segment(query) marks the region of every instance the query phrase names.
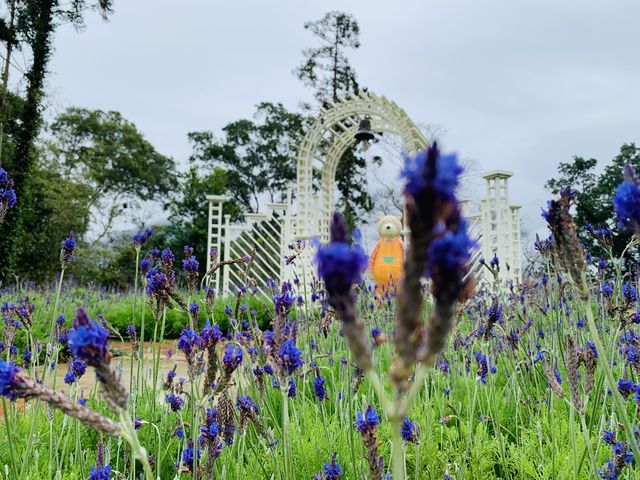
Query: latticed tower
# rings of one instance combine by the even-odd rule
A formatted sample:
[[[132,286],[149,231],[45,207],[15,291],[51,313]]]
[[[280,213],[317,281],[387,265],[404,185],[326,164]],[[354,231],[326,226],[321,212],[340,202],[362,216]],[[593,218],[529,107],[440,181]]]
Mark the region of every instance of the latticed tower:
[[[479,235],[481,257],[488,262],[497,254],[500,262],[500,280],[505,281],[511,280],[515,283],[521,282],[520,224],[519,213],[520,205],[511,204],[509,198],[509,179],[514,173],[504,170],[495,170],[482,175],[486,182],[485,196],[481,199],[479,212],[470,212],[468,202],[463,205],[465,213],[471,224],[472,230]],[[490,281],[491,277],[487,269],[481,269],[481,278]]]

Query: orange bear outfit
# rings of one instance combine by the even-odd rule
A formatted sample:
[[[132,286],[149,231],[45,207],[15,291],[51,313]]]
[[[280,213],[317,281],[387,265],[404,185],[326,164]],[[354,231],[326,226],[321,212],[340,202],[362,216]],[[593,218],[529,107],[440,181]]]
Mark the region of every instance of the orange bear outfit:
[[[379,240],[376,244],[370,256],[369,267],[372,277],[376,284],[376,294],[381,297],[390,290],[392,291],[398,286],[403,274],[404,250],[404,244],[400,237],[402,225],[399,217],[391,216],[387,216],[380,214],[378,218],[377,229],[381,236]]]

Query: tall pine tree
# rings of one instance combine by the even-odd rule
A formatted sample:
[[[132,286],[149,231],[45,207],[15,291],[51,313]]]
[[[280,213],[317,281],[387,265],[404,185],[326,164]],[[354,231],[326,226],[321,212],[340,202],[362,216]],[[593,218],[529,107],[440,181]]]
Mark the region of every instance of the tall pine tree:
[[[314,89],[314,96],[323,108],[330,101],[334,102],[345,96],[359,94],[359,86],[356,73],[346,53],[360,47],[360,28],[356,19],[352,15],[337,11],[327,12],[320,20],[305,23],[304,27],[315,35],[321,46],[303,49],[304,61],[295,71],[296,76],[306,85]],[[337,207],[343,210],[345,217],[352,226],[357,218],[373,209],[373,203],[367,189],[365,158],[357,154],[355,145],[346,150],[340,160],[336,170],[336,185],[340,194]]]

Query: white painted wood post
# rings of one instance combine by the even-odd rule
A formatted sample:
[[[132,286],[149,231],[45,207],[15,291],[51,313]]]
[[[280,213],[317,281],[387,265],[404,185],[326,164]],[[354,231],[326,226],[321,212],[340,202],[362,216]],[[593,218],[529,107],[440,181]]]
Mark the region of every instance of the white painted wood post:
[[[227,232],[223,232],[222,214],[224,202],[228,200],[228,197],[221,195],[205,195],[208,202],[208,221],[206,263],[206,271],[208,272],[211,267],[211,261],[210,254],[211,248],[216,247],[220,256],[221,252],[221,238]],[[219,293],[220,284],[219,273],[213,278],[215,291]],[[207,285],[211,283],[211,278],[207,278]]]

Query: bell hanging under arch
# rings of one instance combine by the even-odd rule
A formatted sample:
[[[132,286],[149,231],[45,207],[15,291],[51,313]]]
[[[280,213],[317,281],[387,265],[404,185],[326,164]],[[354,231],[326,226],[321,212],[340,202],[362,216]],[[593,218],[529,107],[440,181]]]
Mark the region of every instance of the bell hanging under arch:
[[[357,132],[354,137],[358,142],[365,142],[373,140],[375,137],[373,132],[371,128],[371,123],[370,118],[366,115],[359,123],[359,128]]]

